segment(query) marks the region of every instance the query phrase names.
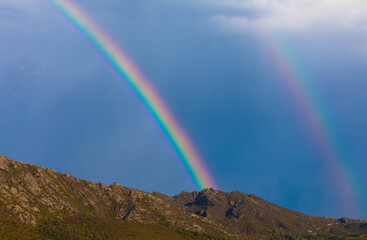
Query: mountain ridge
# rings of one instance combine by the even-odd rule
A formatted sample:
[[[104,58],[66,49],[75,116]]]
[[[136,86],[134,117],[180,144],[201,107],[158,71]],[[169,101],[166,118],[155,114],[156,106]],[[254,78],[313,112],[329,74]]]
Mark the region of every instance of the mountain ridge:
[[[31,164],[26,164],[0,155],[0,234],[0,239],[29,239],[25,236],[35,236],[31,239],[330,239],[367,239],[367,221],[344,218],[312,217],[280,206],[267,201],[257,196],[236,191],[228,193],[212,189],[205,189],[201,191],[188,192],[184,191],[177,195],[171,196],[156,192],[150,193],[136,189],[124,187],[116,182],[108,186],[104,184],[76,178],[66,173],[62,174],[52,169],[47,169]]]

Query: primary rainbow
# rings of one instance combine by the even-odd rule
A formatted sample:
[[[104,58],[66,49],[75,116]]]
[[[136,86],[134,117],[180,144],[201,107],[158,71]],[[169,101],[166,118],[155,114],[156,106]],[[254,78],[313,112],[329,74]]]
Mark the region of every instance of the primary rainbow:
[[[72,1],[66,0],[48,0],[70,23],[78,29],[82,34],[98,51],[117,74],[120,81],[125,81],[134,91],[149,110],[169,139],[196,185],[200,189],[212,187],[216,188],[214,181],[199,155],[190,141],[188,137],[170,112],[161,98],[149,82],[116,43],[95,23],[91,19],[83,10]]]
[[[358,195],[358,182],[355,175],[351,163],[342,151],[334,130],[331,123],[316,94],[310,85],[310,82],[305,70],[301,67],[295,54],[291,47],[280,35],[270,34],[264,34],[263,38],[267,47],[268,52],[271,56],[276,68],[281,73],[284,84],[292,95],[295,100],[304,119],[304,121],[308,126],[310,133],[314,140],[314,144],[318,147],[326,166],[330,173],[331,182],[335,184],[333,187],[339,192],[340,199],[340,203],[349,213],[355,217],[361,215],[361,206]]]

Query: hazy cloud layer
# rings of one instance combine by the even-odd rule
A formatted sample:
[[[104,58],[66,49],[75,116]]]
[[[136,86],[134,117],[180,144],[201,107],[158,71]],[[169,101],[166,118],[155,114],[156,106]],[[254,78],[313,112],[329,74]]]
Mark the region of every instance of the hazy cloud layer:
[[[42,4],[37,3],[37,1],[31,0],[18,0],[14,1],[8,0],[0,0],[0,16],[4,16],[6,14],[19,14],[19,11],[24,12],[28,11],[29,12],[36,11],[36,9],[39,9]]]
[[[264,30],[266,29],[292,31],[301,31],[324,28],[325,29],[331,29],[340,28],[352,30],[367,30],[367,15],[364,13],[367,8],[367,2],[363,0],[306,0],[302,1],[294,0],[280,0],[276,1],[268,0],[227,0],[223,1],[201,0],[201,2],[220,8],[232,9],[234,11],[251,11],[256,14],[255,19],[253,16],[249,17],[245,14],[241,16],[230,14],[219,14],[213,17],[215,20],[231,27],[236,30]]]

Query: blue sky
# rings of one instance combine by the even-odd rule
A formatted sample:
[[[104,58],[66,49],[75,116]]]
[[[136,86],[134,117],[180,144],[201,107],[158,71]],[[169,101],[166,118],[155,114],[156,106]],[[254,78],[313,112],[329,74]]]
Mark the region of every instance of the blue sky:
[[[272,33],[280,34],[296,58],[325,111],[340,143],[339,148],[345,157],[357,182],[355,191],[361,203],[367,200],[365,172],[367,168],[365,139],[367,135],[366,89],[367,25],[366,2],[362,0],[347,1],[313,0],[298,1],[292,0],[178,0],[172,1],[152,0],[77,0],[78,4],[123,47],[156,88],[197,147],[221,189],[225,191],[237,190],[255,194],[267,200],[307,214],[323,216],[367,218],[367,211],[351,212],[339,202],[340,195],[322,158],[292,96],[282,82],[282,77],[262,41],[262,36]],[[183,190],[192,191],[195,187],[168,140],[140,101],[126,86],[119,83],[86,43],[78,35],[44,0],[0,0],[0,110],[3,114],[0,118],[0,153],[20,161],[31,163],[69,173],[77,177],[110,184],[115,181],[125,186],[174,195]]]

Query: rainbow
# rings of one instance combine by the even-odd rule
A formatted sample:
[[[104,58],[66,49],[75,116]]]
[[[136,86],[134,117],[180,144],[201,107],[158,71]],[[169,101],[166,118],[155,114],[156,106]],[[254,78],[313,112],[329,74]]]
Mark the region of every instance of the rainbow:
[[[286,87],[293,97],[304,120],[310,130],[310,134],[314,141],[313,141],[325,163],[325,167],[330,171],[331,182],[335,185],[333,186],[340,196],[340,204],[348,211],[350,215],[355,217],[359,216],[361,212],[357,188],[358,184],[350,162],[340,148],[340,144],[337,140],[335,130],[332,129],[332,124],[330,120],[327,116],[327,112],[323,107],[310,83],[309,78],[304,70],[298,62],[298,59],[288,43],[280,35],[272,34],[269,35],[265,34],[262,38],[267,49],[276,68],[282,76],[283,82]]]
[[[109,67],[114,70],[118,78],[122,82],[126,82],[137,95],[149,110],[166,135],[169,139],[195,184],[200,190],[208,187],[217,188],[215,183],[209,172],[198,153],[189,139],[187,135],[177,122],[163,101],[154,88],[129,58],[113,40],[94,22],[91,19],[80,7],[75,4],[75,1],[63,0],[46,0],[60,12],[62,16],[68,20],[88,41],[103,57],[104,61],[108,63]]]

